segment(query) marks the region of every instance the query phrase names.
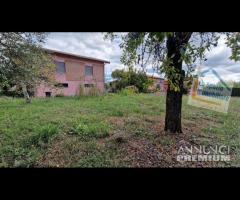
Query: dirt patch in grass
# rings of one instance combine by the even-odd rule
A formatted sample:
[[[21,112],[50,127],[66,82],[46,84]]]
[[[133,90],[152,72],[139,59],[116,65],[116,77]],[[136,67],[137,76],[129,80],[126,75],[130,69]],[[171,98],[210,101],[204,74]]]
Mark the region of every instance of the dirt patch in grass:
[[[182,145],[188,145],[192,142],[188,142],[186,138],[174,136],[172,140],[172,144],[168,145],[165,145],[160,143],[156,144],[149,141],[145,139],[144,138],[140,139],[133,138],[126,143],[125,142],[122,148],[124,148],[126,157],[125,156],[124,160],[130,162],[132,167],[211,167],[215,166],[215,163],[205,162],[199,163],[201,162],[185,162],[181,163],[177,161],[177,156],[178,148]],[[165,140],[163,139],[167,136],[162,136],[159,140]]]
[[[183,133],[174,135],[164,132],[164,119],[158,116],[144,116],[140,117],[112,117],[107,121],[115,127],[109,136],[105,138],[97,138],[90,145],[83,141],[78,136],[66,134],[58,135],[49,147],[45,154],[39,160],[37,166],[40,167],[58,167],[81,166],[105,166],[103,167],[112,166],[139,167],[215,167],[217,163],[211,162],[183,162],[181,163],[177,161],[178,149],[185,146],[195,145],[212,144],[216,140],[213,136],[204,134],[201,130],[202,127],[189,120],[183,120]],[[139,134],[139,130],[143,130],[143,134]]]
[[[155,167],[160,166],[162,165],[162,161],[161,156],[162,158],[162,154],[159,150],[156,145],[144,139],[134,138],[133,138],[127,142],[123,144],[122,148],[124,148],[126,154],[125,158],[122,159],[126,162],[127,162],[131,163],[131,167]]]
[[[148,167],[208,167],[216,163],[189,163],[191,162],[180,163],[176,161],[177,151],[181,145],[211,145],[222,144],[231,146],[235,145],[239,148],[239,113],[240,103],[239,98],[232,98],[229,111],[227,115],[189,106],[187,104],[187,97],[183,97],[183,111],[182,115],[183,133],[178,135],[171,135],[164,132],[165,98],[159,94],[144,94],[124,96],[115,94],[111,94],[100,98],[83,98],[79,99],[73,98],[34,99],[32,105],[25,105],[23,99],[7,100],[0,98],[1,107],[0,118],[0,166],[55,167],[103,167],[107,166]],[[42,130],[42,134],[38,135],[40,129],[49,124],[56,125],[59,129],[56,134],[52,134],[51,128]],[[27,141],[27,145],[23,145],[23,141]],[[240,163],[240,158],[235,165]]]
[[[125,119],[124,121],[125,118],[121,117],[110,117],[108,121],[108,122],[114,126],[119,127],[117,128],[121,127],[124,127],[125,123]]]
[[[80,143],[75,136],[73,136],[65,134],[61,134],[53,140],[50,146],[49,144],[49,147],[45,153],[41,156],[36,165],[36,167],[68,167],[73,161],[82,156],[83,156],[84,152],[82,148]]]
[[[114,148],[106,148],[106,139],[104,138],[92,139],[92,138],[87,141],[76,135],[66,134],[62,134],[57,137],[51,144],[47,150],[43,155],[38,161],[36,167],[108,167],[117,165],[117,161],[114,156]]]
[[[128,166],[135,167],[213,167],[217,163],[211,162],[185,162],[181,163],[177,161],[178,150],[180,146],[184,146],[197,145],[202,144],[202,139],[206,139],[209,143],[213,138],[205,138],[205,135],[201,133],[201,129],[193,123],[189,121],[184,121],[183,126],[183,133],[178,135],[172,135],[164,131],[164,120],[159,117],[149,117],[149,116],[143,119],[140,119],[144,125],[145,131],[146,131],[144,136],[138,136],[134,134],[128,134],[119,132],[115,135],[109,138],[117,144],[122,151],[122,159]],[[130,119],[121,119],[121,127],[127,124]],[[114,120],[118,123],[120,121]]]

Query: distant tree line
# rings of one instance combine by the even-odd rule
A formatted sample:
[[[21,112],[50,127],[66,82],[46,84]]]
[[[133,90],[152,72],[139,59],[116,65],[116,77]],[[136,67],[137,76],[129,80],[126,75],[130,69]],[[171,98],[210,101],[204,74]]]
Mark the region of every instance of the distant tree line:
[[[130,68],[127,70],[120,70],[118,69],[112,72],[112,78],[115,80],[113,81],[107,85],[108,89],[112,92],[118,92],[127,87],[131,86],[135,86],[138,92],[143,93],[149,92],[148,91],[149,86],[153,84],[153,81],[148,78],[147,74],[143,71],[139,71],[136,69]]]
[[[240,80],[239,82],[235,82],[233,87],[232,90],[231,96],[240,97]]]

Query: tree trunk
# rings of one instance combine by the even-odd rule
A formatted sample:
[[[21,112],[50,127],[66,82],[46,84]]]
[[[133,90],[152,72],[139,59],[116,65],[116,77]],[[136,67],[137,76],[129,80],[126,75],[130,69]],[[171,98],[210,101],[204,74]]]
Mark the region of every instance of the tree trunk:
[[[181,120],[182,99],[182,92],[176,92],[172,90],[168,87],[166,101],[166,107],[165,126],[165,131],[168,131],[172,133],[182,133]],[[182,82],[181,80],[180,82]]]
[[[21,85],[24,97],[26,101],[26,103],[31,103],[31,99],[27,91],[26,85],[23,83],[21,83]]]
[[[167,48],[168,52],[167,56],[171,61],[171,62],[170,66],[174,68],[176,74],[180,75],[180,80],[175,78],[169,77],[167,78],[170,79],[175,84],[179,86],[180,91],[170,90],[172,89],[168,86],[167,94],[166,99],[166,105],[165,126],[165,131],[168,131],[172,133],[182,133],[181,118],[182,100],[183,88],[184,72],[182,69],[181,51],[185,51],[184,45],[187,44],[192,34],[193,33],[187,32],[178,32],[173,34],[173,35],[168,37],[167,42]]]

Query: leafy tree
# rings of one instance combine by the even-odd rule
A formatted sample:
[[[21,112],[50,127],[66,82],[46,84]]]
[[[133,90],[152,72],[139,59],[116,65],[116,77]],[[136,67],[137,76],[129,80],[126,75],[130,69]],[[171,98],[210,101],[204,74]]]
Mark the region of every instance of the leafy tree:
[[[27,88],[33,88],[38,84],[43,81],[52,81],[53,79],[54,65],[49,55],[45,53],[41,46],[43,44],[47,34],[43,33],[32,32],[28,33],[24,32],[1,32],[0,35],[0,87],[4,87],[15,86],[21,87],[22,91],[27,102],[31,102],[28,92]]]
[[[174,133],[182,133],[181,120],[182,97],[183,91],[183,83],[185,76],[193,71],[193,64],[199,59],[205,59],[205,53],[213,47],[218,45],[218,41],[221,35],[226,35],[227,46],[231,48],[232,52],[230,59],[237,61],[240,60],[240,32],[234,32],[221,33],[211,32],[132,32],[121,34],[111,33],[105,33],[105,38],[113,39],[120,36],[121,42],[120,47],[122,48],[123,52],[121,59],[122,63],[128,66],[132,66],[137,63],[143,67],[150,63],[157,69],[165,74],[168,80],[169,85],[166,98],[165,130]],[[187,74],[182,67],[183,63],[185,63],[187,67]]]
[[[239,82],[235,82],[233,87],[236,88],[240,88],[240,80]]]
[[[117,79],[117,81],[115,81],[115,88],[117,91],[122,89],[128,86],[135,86],[138,90],[140,92],[147,92],[149,85],[153,83],[152,82],[147,76],[145,72],[141,71],[137,71],[136,69],[130,68],[126,71],[122,70],[118,70],[118,69],[112,72],[112,77],[115,79]]]

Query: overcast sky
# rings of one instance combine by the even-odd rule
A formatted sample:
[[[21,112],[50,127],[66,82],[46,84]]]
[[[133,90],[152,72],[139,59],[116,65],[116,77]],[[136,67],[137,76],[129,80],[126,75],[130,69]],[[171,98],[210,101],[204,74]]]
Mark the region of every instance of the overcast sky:
[[[93,57],[110,61],[110,64],[106,64],[106,74],[110,74],[114,69],[124,67],[120,61],[121,51],[117,43],[106,40],[103,39],[103,33],[89,33],[85,32],[75,33],[68,32],[64,33],[56,32],[58,33],[50,33],[47,39],[45,46],[47,48],[58,50],[71,53],[78,54],[85,56]],[[212,67],[218,72],[220,76],[227,80],[231,80],[240,81],[240,62],[236,63],[228,59],[231,53],[230,49],[226,47],[225,42],[222,37],[219,41],[219,45],[207,54],[207,61],[201,64],[204,66]]]

